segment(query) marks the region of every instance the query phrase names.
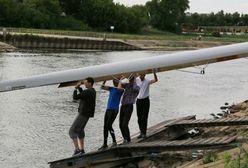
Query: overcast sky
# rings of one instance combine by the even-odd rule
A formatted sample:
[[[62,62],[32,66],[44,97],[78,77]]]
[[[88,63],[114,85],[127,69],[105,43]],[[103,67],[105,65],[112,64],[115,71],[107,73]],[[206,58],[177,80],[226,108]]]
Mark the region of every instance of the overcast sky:
[[[214,12],[216,13],[217,12],[221,10],[223,10],[226,12],[233,13],[237,11],[237,12],[241,13],[248,14],[248,0],[189,0],[190,2],[190,8],[189,12],[207,13]],[[150,0],[114,0],[114,2],[118,2],[125,5],[130,6],[134,5],[135,4],[145,4],[145,3]]]

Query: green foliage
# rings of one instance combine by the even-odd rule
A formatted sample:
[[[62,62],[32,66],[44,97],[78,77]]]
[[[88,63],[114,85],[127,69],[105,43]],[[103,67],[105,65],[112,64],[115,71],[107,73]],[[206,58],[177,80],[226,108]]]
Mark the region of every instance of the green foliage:
[[[123,5],[114,3],[113,0],[24,0],[20,1],[16,0],[0,0],[0,26],[9,27],[18,27],[33,28],[50,29],[83,30],[93,28],[94,30],[110,32],[110,26],[115,26],[114,32],[133,33],[139,33],[141,29],[151,23],[157,28],[163,30],[167,30],[175,32],[180,29],[179,23],[184,15],[184,11],[188,8],[188,0],[163,0],[156,5],[161,5],[158,12],[152,12],[147,9],[152,6],[136,5],[131,7],[127,7]],[[157,15],[156,19],[153,14]],[[166,12],[170,10],[171,13]]]
[[[231,160],[231,156],[226,152],[225,152],[223,157],[225,165],[224,164],[224,168],[229,168],[228,165],[230,164]]]
[[[189,7],[189,1],[187,0],[153,0],[149,2],[148,1],[146,5],[149,11],[151,18],[150,17],[151,25],[152,25],[156,28],[163,30],[166,30],[172,32],[180,32],[180,28],[185,16],[185,12]]]
[[[221,37],[221,34],[218,32],[212,32],[212,36],[215,37]]]
[[[226,156],[223,156],[227,158],[224,158],[224,161],[225,165],[224,163],[224,168],[247,168],[242,166],[241,165],[241,159],[238,155],[238,157],[234,159],[233,160],[231,156],[227,154]]]
[[[193,29],[198,26],[241,26],[248,25],[248,15],[244,14],[234,13],[232,14],[221,11],[217,13],[203,14],[194,13],[186,16],[185,12],[189,7],[189,0],[151,0],[146,3],[146,5],[136,5],[131,7],[127,7],[118,3],[114,3],[113,0],[0,0],[0,27],[22,27],[27,28],[50,29],[79,30],[93,30],[107,32],[111,32],[110,26],[115,26],[114,32],[127,33],[141,33],[145,27],[150,27],[167,32],[180,33],[182,25]],[[214,37],[218,37],[214,33]]]
[[[123,6],[125,5],[116,4],[111,0],[82,0],[84,1],[74,0],[70,1],[66,0],[60,0],[61,5],[66,14],[72,16],[77,19],[83,21],[96,30],[103,31],[111,31],[110,26],[115,26],[115,32],[129,32],[134,33],[139,32],[142,27],[148,23],[147,11],[145,6],[134,6],[130,8]]]
[[[236,12],[232,14],[230,13],[226,13],[222,10],[216,13],[204,14],[202,14],[194,13],[190,15],[186,16],[185,21],[184,23],[191,24],[194,26],[192,27],[203,26],[247,26],[248,24],[248,15],[246,14],[244,14],[240,15],[240,14]]]
[[[152,35],[167,36],[175,36],[176,34],[170,32],[162,31],[158,29],[154,28],[151,26],[146,26],[142,28],[140,34],[147,35]]]
[[[203,157],[203,163],[205,164],[213,162],[215,162],[218,158],[217,154],[213,152],[207,152]]]
[[[72,17],[67,17],[61,18],[61,17],[56,21],[57,23],[57,29],[70,30],[75,30],[82,31],[89,30],[89,27],[84,23],[75,19]]]
[[[84,30],[88,27],[84,23],[75,19],[71,17],[65,17],[61,16],[62,10],[59,3],[59,0],[24,0],[23,2],[14,0],[0,0],[0,26],[7,27],[19,27],[34,28],[57,29],[59,28],[75,30]]]
[[[106,31],[110,31],[110,26],[114,26],[116,27],[118,26],[115,22],[117,18],[115,4],[111,1],[113,0],[95,0],[93,4],[92,9],[91,15],[88,14],[87,21],[87,22],[89,25],[89,26],[97,29]]]
[[[59,16],[61,14],[61,10],[60,5],[58,0],[24,0],[23,5],[29,8],[35,9],[36,10],[44,14],[47,14],[51,16]]]
[[[20,11],[18,7],[16,2],[13,0],[0,0],[0,25],[3,26],[7,26],[11,25],[9,26],[15,25],[16,22],[18,22],[18,19],[19,18],[15,17],[19,15],[19,11]]]
[[[247,168],[248,166],[248,152],[241,146],[239,147],[240,151],[240,152],[232,157],[233,156],[231,156],[227,153],[224,154],[224,168]]]

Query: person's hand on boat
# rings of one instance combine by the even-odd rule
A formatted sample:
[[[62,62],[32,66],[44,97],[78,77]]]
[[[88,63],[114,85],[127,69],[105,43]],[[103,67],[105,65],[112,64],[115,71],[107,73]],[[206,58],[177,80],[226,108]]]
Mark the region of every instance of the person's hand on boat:
[[[124,84],[129,83],[129,80],[123,75],[122,75],[119,81],[119,83]]]
[[[75,89],[79,89],[82,83],[80,80],[80,83],[79,81],[75,87]]]
[[[153,68],[152,71],[153,73],[157,73],[158,72],[158,68]]]

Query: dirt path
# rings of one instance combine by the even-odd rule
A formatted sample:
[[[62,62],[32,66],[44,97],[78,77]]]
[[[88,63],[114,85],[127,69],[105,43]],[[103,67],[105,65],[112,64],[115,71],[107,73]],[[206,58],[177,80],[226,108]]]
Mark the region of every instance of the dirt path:
[[[213,47],[218,46],[232,44],[229,42],[220,42],[202,41],[197,40],[181,41],[162,40],[127,40],[126,42],[144,49],[151,50],[188,50],[204,48]]]

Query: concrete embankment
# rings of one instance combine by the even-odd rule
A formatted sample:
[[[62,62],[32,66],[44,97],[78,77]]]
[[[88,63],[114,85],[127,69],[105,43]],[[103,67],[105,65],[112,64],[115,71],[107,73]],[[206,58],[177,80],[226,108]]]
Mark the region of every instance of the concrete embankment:
[[[57,35],[45,34],[34,34],[14,33],[9,34],[0,35],[0,41],[2,41],[18,48],[33,49],[71,49],[94,50],[108,50],[112,51],[121,50],[162,50],[166,51],[183,50],[191,50],[218,46],[231,44],[234,42],[203,41],[205,40],[187,40],[181,41],[175,40],[153,40],[149,39],[139,40],[132,39],[128,40],[121,40],[101,38],[97,38],[76,36]]]
[[[13,52],[15,49],[16,48],[12,46],[2,42],[0,42],[0,52]]]
[[[5,36],[1,35],[0,37],[0,41],[2,41],[6,43],[14,46],[18,48],[33,49],[72,49],[93,50],[109,50],[113,51],[126,50],[140,50],[141,48],[135,46],[124,42],[120,40],[115,40],[99,39],[93,38],[67,37],[63,36],[59,37],[59,36],[37,35],[17,34],[8,34]]]

